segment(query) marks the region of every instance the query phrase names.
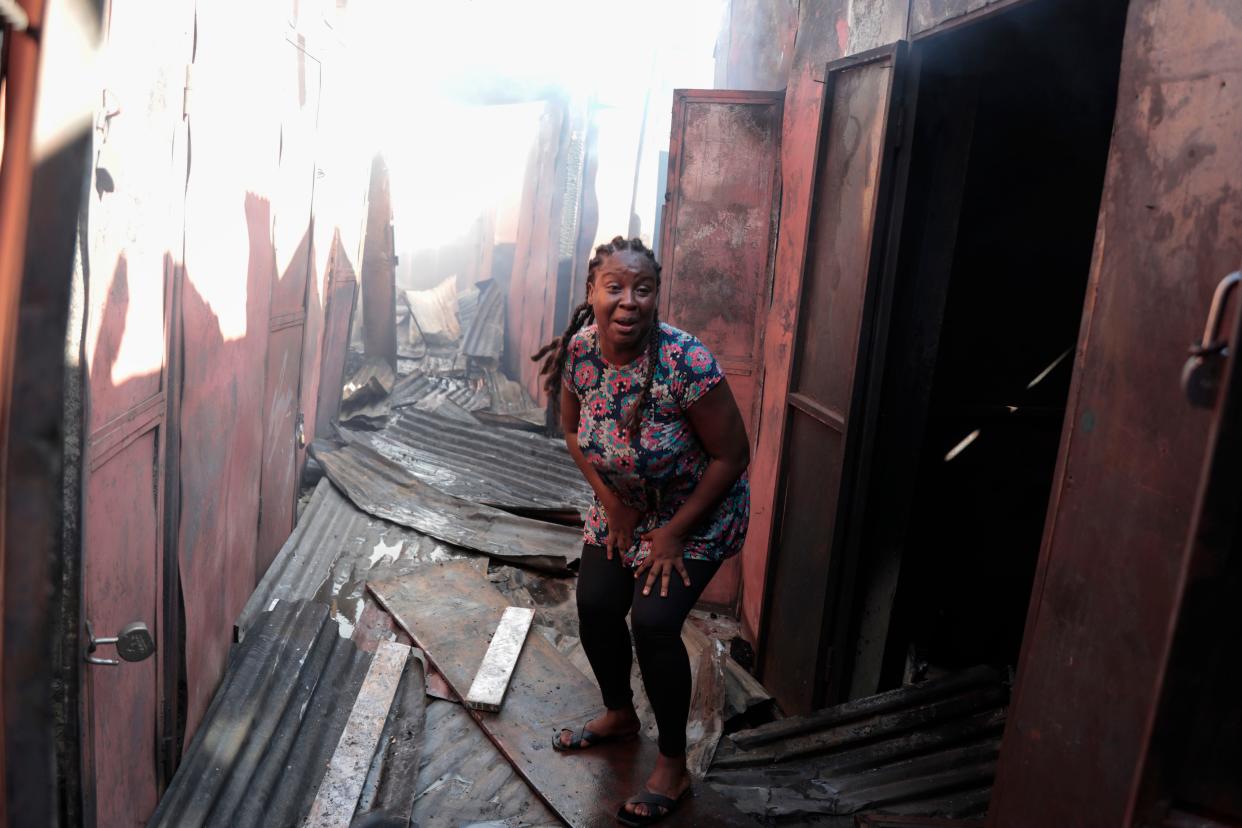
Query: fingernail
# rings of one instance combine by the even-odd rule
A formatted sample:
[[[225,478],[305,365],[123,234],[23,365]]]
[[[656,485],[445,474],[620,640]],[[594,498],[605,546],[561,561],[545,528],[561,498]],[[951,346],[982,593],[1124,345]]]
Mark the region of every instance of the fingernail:
[[[645,596],[650,594],[650,590],[648,589],[644,589],[643,593]]]

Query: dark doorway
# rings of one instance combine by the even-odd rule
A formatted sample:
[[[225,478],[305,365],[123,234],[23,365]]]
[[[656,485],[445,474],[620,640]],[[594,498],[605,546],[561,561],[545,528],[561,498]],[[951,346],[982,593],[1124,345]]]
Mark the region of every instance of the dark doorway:
[[[916,83],[908,176],[871,476],[861,531],[856,650],[848,695],[860,696],[910,680],[975,664],[1016,665],[1058,450],[1088,278],[1115,105],[1126,0],[1085,4],[1074,0],[1038,0],[914,44]]]

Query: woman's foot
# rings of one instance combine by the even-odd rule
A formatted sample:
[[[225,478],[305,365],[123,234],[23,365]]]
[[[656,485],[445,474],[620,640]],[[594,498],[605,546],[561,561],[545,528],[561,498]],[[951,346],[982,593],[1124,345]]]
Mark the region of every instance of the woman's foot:
[[[647,781],[646,786],[647,790],[674,800],[679,799],[690,786],[691,781],[686,764],[686,755],[672,758],[659,754],[655,769]],[[639,817],[654,816],[662,816],[662,814],[651,812],[663,810],[658,806],[651,806],[644,803],[626,803],[625,808],[627,812]]]
[[[633,707],[614,710],[608,710],[600,716],[586,723],[584,729],[598,739],[609,739],[636,734],[641,728],[641,724]],[[566,748],[571,748],[578,735],[569,729],[563,729],[558,738],[561,745]]]

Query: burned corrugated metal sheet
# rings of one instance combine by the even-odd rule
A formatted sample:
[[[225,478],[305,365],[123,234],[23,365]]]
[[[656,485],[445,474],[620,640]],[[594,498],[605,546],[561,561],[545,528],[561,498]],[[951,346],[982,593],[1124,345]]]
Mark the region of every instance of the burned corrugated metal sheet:
[[[413,823],[424,828],[454,828],[479,822],[507,826],[560,826],[560,822],[513,769],[462,706],[448,701],[429,700],[426,710],[422,765],[418,773],[417,792]]]
[[[327,764],[334,751],[372,657],[342,636],[324,604],[282,602],[265,615],[231,655],[224,680],[210,705],[174,779],[151,820],[150,826],[230,826],[288,825],[298,823],[310,807]]]
[[[569,455],[564,442],[531,433],[482,424],[470,426],[430,413],[407,409],[386,428],[378,432],[345,433],[346,440],[364,442],[385,457],[397,463],[424,482],[457,497],[510,510],[584,514],[591,504],[592,492]]]
[[[373,572],[382,569],[386,578],[398,575],[421,563],[465,557],[469,554],[414,530],[373,516],[358,509],[325,478],[320,480],[297,525],[244,607],[235,624],[236,639],[241,640],[262,615],[278,601],[284,602],[313,600],[334,607],[339,621],[346,627],[357,622],[362,610],[363,583]]]
[[[489,402],[486,390],[480,385],[461,378],[420,374],[411,374],[398,382],[389,399],[389,404],[394,408],[412,406],[422,410],[435,410],[440,400],[447,400],[467,411],[476,411],[488,406]]]
[[[721,743],[707,781],[744,811],[773,819],[812,819],[879,808],[888,813],[959,817],[976,816],[986,812],[1009,692],[999,675],[988,667],[975,669],[839,705],[806,716],[786,719],[726,737]]]
[[[498,360],[502,352],[504,341],[504,316],[506,301],[506,292],[495,280],[487,279],[477,283],[477,297],[468,310],[463,301],[460,308],[463,332],[462,352],[469,357]]]
[[[315,450],[315,456],[329,478],[361,509],[373,515],[399,523],[444,541],[485,553],[493,557],[548,571],[561,572],[580,555],[581,533],[576,529],[516,515],[484,505],[472,503],[445,493],[424,483],[412,474],[367,446],[352,442],[337,450]]]

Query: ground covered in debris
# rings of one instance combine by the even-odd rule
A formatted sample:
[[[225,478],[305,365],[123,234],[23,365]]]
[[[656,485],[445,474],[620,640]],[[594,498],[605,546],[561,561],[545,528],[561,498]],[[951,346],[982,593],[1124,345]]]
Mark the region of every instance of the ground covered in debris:
[[[560,440],[539,433],[544,413],[499,369],[504,296],[487,282],[451,302],[444,286],[407,297],[399,376],[386,364],[354,357],[336,435],[313,443],[295,528],[236,621],[234,648],[225,678],[152,825],[346,825],[368,814],[384,825],[609,825],[617,803],[640,788],[655,758],[655,724],[636,665],[633,683],[643,734],[635,745],[608,745],[571,757],[550,750],[555,732],[593,717],[601,703],[578,634],[575,592],[581,521],[591,495]],[[854,823],[849,814],[880,809],[896,814],[976,816],[986,808],[1008,693],[1003,677],[981,668],[796,718],[781,718],[773,698],[748,671],[753,653],[731,618],[696,609],[683,631],[694,674],[688,743],[697,796],[667,824]],[[501,617],[510,606],[534,611],[530,629],[504,666],[503,701],[473,709],[467,695]]]

